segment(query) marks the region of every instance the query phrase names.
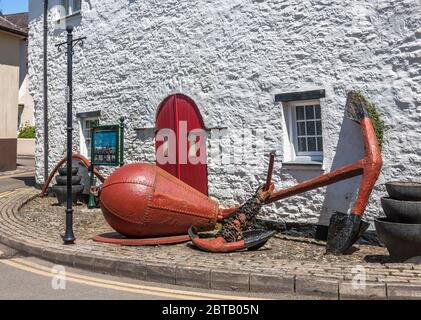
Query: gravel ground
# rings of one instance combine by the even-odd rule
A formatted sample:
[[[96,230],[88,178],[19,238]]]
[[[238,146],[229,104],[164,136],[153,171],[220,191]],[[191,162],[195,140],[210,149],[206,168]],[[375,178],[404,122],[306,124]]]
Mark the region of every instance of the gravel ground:
[[[317,241],[312,239],[286,236],[279,234],[273,238],[261,249],[257,251],[248,251],[225,254],[212,254],[215,258],[228,259],[235,259],[239,262],[253,261],[273,265],[277,262],[294,261],[317,263],[323,262],[330,263],[362,264],[367,263],[380,263],[391,262],[386,249],[381,247],[364,245],[354,245],[352,253],[340,256],[326,255],[323,241]],[[64,232],[65,208],[58,206],[56,199],[52,197],[40,198],[38,197],[26,204],[19,212],[20,219],[40,228],[49,230],[50,235],[57,235],[57,240],[60,241],[60,237]],[[85,243],[94,243],[90,239],[96,235],[113,231],[104,220],[100,209],[88,210],[85,204],[74,205],[74,232],[78,241]],[[150,247],[121,247],[102,243],[105,249],[123,252],[131,256],[154,251],[158,254],[169,255],[175,254],[179,257],[186,256],[209,259],[209,253],[193,250],[191,244],[184,244]]]

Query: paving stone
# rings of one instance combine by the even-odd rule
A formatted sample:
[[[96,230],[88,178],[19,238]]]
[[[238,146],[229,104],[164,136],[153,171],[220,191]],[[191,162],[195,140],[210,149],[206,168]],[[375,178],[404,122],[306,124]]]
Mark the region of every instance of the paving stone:
[[[295,281],[295,276],[280,275],[260,274],[255,274],[251,273],[250,276],[250,292],[261,292],[284,293],[294,293]]]
[[[378,280],[379,282],[390,283],[406,283],[410,281],[408,278],[402,277],[379,277]]]
[[[116,274],[123,276],[131,277],[134,278],[142,280],[146,280],[146,265],[140,262],[130,261],[118,261],[115,266]]]
[[[389,268],[393,269],[397,269],[397,268],[401,270],[402,269],[407,269],[411,270],[414,269],[414,265],[413,264],[401,263],[385,263],[384,265]]]
[[[387,290],[388,298],[391,299],[421,299],[421,285],[409,284],[387,284]]]
[[[236,291],[250,291],[250,273],[245,273],[229,271],[217,271],[211,270],[211,289],[221,290]]]
[[[339,275],[327,273],[312,273],[312,276],[316,278],[322,278],[331,279],[344,280],[344,275]]]
[[[333,280],[318,280],[313,278],[309,278],[297,276],[295,282],[295,290],[297,294],[310,295],[314,295],[328,297],[337,299],[339,294],[339,281]]]
[[[176,268],[176,284],[181,285],[193,287],[209,289],[210,287],[210,277],[211,271],[210,269],[200,268],[188,267],[182,266]]]
[[[87,269],[93,269],[94,267],[95,257],[90,255],[82,254],[78,254],[74,256],[73,265],[75,267],[77,267]]]
[[[176,267],[174,266],[155,264],[146,264],[146,281],[157,282],[171,284],[175,285],[176,283],[176,277],[175,275]]]
[[[64,251],[52,250],[45,250],[44,252],[44,256],[48,255],[48,258],[45,258],[48,260],[58,264],[62,264],[69,265],[73,266],[76,254],[73,252]],[[47,254],[48,251],[51,254]]]
[[[410,283],[421,284],[421,279],[419,278],[415,278],[413,279],[409,279],[409,281]]]
[[[386,285],[378,283],[378,284],[371,283],[367,283],[362,286],[356,286],[351,282],[343,282],[339,284],[339,298],[342,299],[386,299]]]
[[[94,260],[94,271],[113,273],[116,271],[117,263],[118,265],[118,260],[107,257],[100,257],[96,256]]]

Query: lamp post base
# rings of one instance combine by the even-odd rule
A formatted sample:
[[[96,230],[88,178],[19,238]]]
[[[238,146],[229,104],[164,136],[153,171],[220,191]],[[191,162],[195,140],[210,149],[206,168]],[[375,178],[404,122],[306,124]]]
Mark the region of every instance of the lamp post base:
[[[65,245],[70,245],[75,243],[75,239],[74,237],[72,238],[63,238],[63,241]]]

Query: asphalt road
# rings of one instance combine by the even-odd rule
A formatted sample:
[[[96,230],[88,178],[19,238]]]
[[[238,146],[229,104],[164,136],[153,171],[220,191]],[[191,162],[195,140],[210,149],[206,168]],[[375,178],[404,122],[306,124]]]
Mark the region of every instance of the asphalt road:
[[[35,184],[35,180],[33,171],[34,163],[34,159],[21,158],[23,159],[18,159],[18,168],[24,168],[28,171],[32,171],[33,172],[20,173],[13,175],[0,175],[0,193],[3,193],[7,191],[11,191],[27,186],[32,186]]]
[[[49,299],[58,300],[84,300],[88,299],[103,300],[145,300],[158,299],[162,300],[185,299],[189,300],[200,299],[224,299],[308,299],[310,298],[290,295],[279,295],[267,294],[260,295],[197,289],[188,287],[165,285],[154,283],[149,283],[133,279],[90,272],[84,270],[62,266],[58,266],[46,261],[24,255],[0,244],[0,299],[5,300],[17,299],[22,300],[32,299],[39,300]],[[26,173],[13,176],[0,176],[0,198],[5,196],[13,190],[34,184],[34,175]]]
[[[97,273],[65,266],[58,265],[33,257],[23,255],[7,247],[0,245],[0,300],[7,300],[92,300],[203,300],[222,300],[289,299],[309,299],[309,297],[302,297],[290,295],[256,294],[197,289],[188,287],[151,283],[129,278]]]

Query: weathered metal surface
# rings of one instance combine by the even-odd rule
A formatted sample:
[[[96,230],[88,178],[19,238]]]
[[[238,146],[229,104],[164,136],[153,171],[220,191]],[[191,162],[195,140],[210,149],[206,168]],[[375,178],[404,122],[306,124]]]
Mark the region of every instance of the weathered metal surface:
[[[62,185],[66,185],[67,181],[67,176],[64,176],[58,175],[55,177],[57,184]],[[77,176],[73,175],[72,178],[72,185],[79,185],[82,179],[82,176]]]
[[[198,234],[198,229],[193,225],[189,230],[189,234],[193,243],[199,248],[205,251],[214,252],[229,252],[248,248],[249,250],[257,249],[264,245],[277,232],[272,230],[257,230],[255,219],[265,201],[270,195],[274,187],[274,183],[269,183],[269,186],[263,185],[257,190],[254,196],[243,205],[230,217],[223,221],[222,229],[217,233],[215,238],[209,239],[200,238]],[[268,177],[274,162],[272,158],[269,165]]]
[[[376,230],[380,239],[384,244],[388,250],[391,257],[398,259],[408,259],[417,256],[421,256],[421,224],[410,224],[390,222],[385,218],[375,219],[375,224]]]
[[[100,205],[105,218],[112,228],[125,236],[134,238],[149,237],[159,237],[186,234],[190,226],[195,225],[201,230],[212,230],[217,222],[218,212],[218,204],[200,192],[155,165],[143,163],[144,164],[130,164],[116,170],[104,183],[100,195]]]
[[[421,223],[421,201],[405,201],[392,199],[388,197],[382,197],[381,200],[382,207],[385,214],[390,222],[405,223]]]
[[[175,244],[185,242],[190,240],[190,237],[187,235],[183,235],[163,237],[148,238],[138,239],[133,239],[127,238],[117,233],[108,233],[93,237],[92,240],[99,242],[119,245],[130,246],[141,246],[154,245]]]
[[[61,160],[60,160],[51,172],[43,186],[41,192],[41,196],[45,196],[47,193],[48,188],[51,181],[55,175],[60,169],[63,164],[67,161],[67,157],[65,157]],[[88,168],[88,170],[91,166],[91,165],[90,161],[85,157],[78,153],[72,153],[72,158],[79,160],[81,164]],[[94,169],[94,173],[101,182],[105,181],[104,177],[101,175],[97,169]]]
[[[341,254],[346,252],[360,237],[367,229],[369,227],[369,223],[365,222],[359,215],[342,213],[338,212],[333,215],[330,220],[330,224],[328,233],[327,244],[326,248],[328,253],[337,254]]]
[[[390,197],[397,200],[420,201],[421,201],[421,182],[387,182],[386,187],[387,191]]]

